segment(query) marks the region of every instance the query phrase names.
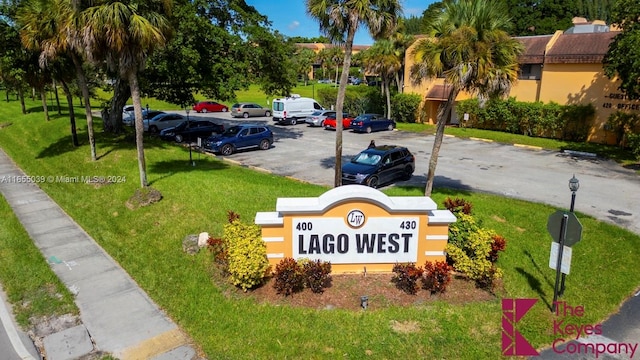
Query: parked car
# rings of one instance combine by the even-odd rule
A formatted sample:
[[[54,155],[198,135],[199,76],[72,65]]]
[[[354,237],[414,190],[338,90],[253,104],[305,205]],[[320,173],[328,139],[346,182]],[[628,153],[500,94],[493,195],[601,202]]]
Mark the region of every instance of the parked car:
[[[405,147],[393,145],[384,145],[366,149],[351,159],[351,161],[342,166],[342,184],[358,184],[365,185],[376,188],[382,185],[390,184],[399,179],[406,180],[410,179],[415,169],[415,156]]]
[[[230,127],[223,133],[219,135],[210,137],[205,141],[204,146],[205,151],[219,153],[222,155],[230,155],[240,149],[256,147],[262,150],[268,150],[273,142],[273,133],[267,126],[252,124],[245,124]]]
[[[134,106],[130,104],[123,106],[122,115],[123,122],[125,119],[129,119],[134,113]]]
[[[316,111],[324,109],[317,101],[311,98],[301,97],[297,94],[293,94],[289,97],[273,99],[272,104],[272,108],[273,120],[280,124],[286,124],[295,125],[299,122],[305,122],[305,119]]]
[[[355,118],[351,123],[351,127],[354,132],[362,132],[371,133],[372,131],[389,130],[393,130],[396,126],[395,120],[387,119],[383,115],[377,114],[362,114]]]
[[[335,130],[337,125],[337,120],[335,112],[333,115],[327,116],[327,117],[324,121],[324,129],[327,130]],[[351,124],[354,119],[354,117],[352,117],[347,114],[343,114],[343,119],[342,121],[343,125],[343,129],[349,129],[351,126]]]
[[[143,121],[148,120],[160,114],[164,114],[164,112],[163,111],[142,109],[142,113],[143,117]],[[125,120],[124,116],[123,119],[123,124],[127,126],[134,126],[135,124],[135,115],[132,111]]]
[[[231,117],[240,117],[247,118],[251,116],[262,116],[267,117],[271,116],[271,109],[262,107],[261,105],[253,103],[237,103],[231,106]]]
[[[184,116],[179,114],[173,113],[163,113],[156,116],[148,120],[144,121],[144,131],[147,131],[151,133],[159,133],[160,131],[169,127],[174,127],[185,121],[189,120]]]
[[[321,79],[317,81],[317,83],[322,84],[332,84],[333,82],[332,80],[328,79]]]
[[[215,123],[210,121],[196,120],[198,121],[184,121],[177,126],[164,129],[160,132],[160,137],[164,140],[174,140],[179,143],[180,143],[186,140],[193,140],[199,138],[207,138],[214,134],[220,134],[224,132],[224,125]]]
[[[195,104],[192,108],[193,110],[199,113],[218,112],[227,112],[229,108],[225,105],[214,101],[202,101]]]
[[[305,119],[305,121],[309,126],[314,127],[312,126],[317,126],[321,127],[324,126],[324,121],[327,117],[331,115],[335,115],[337,113],[333,110],[317,110]]]

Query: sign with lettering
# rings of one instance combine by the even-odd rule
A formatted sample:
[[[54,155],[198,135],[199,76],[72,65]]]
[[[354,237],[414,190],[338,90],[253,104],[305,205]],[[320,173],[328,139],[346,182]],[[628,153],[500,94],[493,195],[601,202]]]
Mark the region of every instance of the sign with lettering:
[[[347,214],[347,219],[341,218],[293,218],[293,238],[295,242],[293,252],[293,258],[309,257],[314,259],[320,258],[333,264],[350,263],[369,263],[374,255],[379,262],[417,262],[418,217],[395,218],[391,219],[380,217],[366,218],[358,209],[356,211],[363,215],[358,215],[356,222],[350,223],[349,218],[354,216],[352,211]]]
[[[415,263],[422,267],[426,261],[445,261],[444,251],[448,238],[448,226],[457,219],[449,210],[437,210],[434,202],[428,197],[389,197],[378,190],[360,185],[347,185],[332,189],[316,198],[279,198],[276,207],[276,212],[261,212],[256,214],[255,223],[261,226],[262,238],[267,247],[267,255],[273,267],[286,256],[296,259],[322,260],[332,263],[332,273],[363,272],[390,272],[395,263]]]

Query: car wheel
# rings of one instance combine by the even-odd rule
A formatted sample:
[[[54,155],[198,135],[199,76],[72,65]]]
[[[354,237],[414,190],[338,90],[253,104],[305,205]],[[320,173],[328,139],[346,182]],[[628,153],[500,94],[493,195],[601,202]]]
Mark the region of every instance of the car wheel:
[[[244,113],[243,114],[243,118],[249,118],[249,114],[246,112]]]
[[[323,120],[320,124],[320,127],[324,127],[324,122]]]
[[[221,111],[223,112],[227,112],[228,110],[226,107],[224,109],[223,107]]]
[[[406,181],[411,179],[413,172],[413,168],[410,166],[406,166],[403,173],[403,179]]]
[[[271,112],[270,111],[266,111],[265,113],[265,117],[270,117],[271,116]]]
[[[376,176],[371,176],[367,181],[367,186],[371,187],[372,188],[377,188],[378,184],[378,177]]]
[[[366,133],[371,133],[372,132],[372,128],[370,127],[368,127],[365,129]]]
[[[150,126],[149,128],[149,132],[153,134],[159,133],[158,132],[158,128],[155,126]]]
[[[393,131],[394,128],[392,124],[389,124],[388,126],[388,130],[391,131]]]
[[[203,108],[201,112],[203,113],[207,113],[209,111],[205,108]]]
[[[227,156],[232,154],[234,150],[233,146],[229,144],[225,144],[220,150],[221,154]]]
[[[181,143],[183,140],[183,136],[181,135],[177,135],[175,136],[175,140],[177,143]]]
[[[297,119],[295,118],[291,118],[290,121],[291,125],[296,125],[297,123]]]
[[[264,139],[260,141],[259,148],[262,150],[268,150],[270,147],[270,141],[266,139]]]

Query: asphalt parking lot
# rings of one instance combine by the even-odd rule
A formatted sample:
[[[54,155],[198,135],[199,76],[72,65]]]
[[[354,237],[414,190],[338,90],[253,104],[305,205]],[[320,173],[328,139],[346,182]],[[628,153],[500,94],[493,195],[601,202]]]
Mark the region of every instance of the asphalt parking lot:
[[[618,225],[640,234],[640,203],[637,199],[640,188],[640,176],[612,161],[586,156],[508,145],[476,140],[445,137],[438,161],[435,186],[486,192],[566,208],[570,206],[571,194],[568,188],[568,181],[574,174],[580,182],[575,205],[575,210]],[[189,116],[206,118],[229,125],[239,122],[251,122],[269,125],[274,133],[275,142],[269,151],[241,151],[225,158],[241,164],[265,169],[279,175],[288,176],[316,184],[332,186],[334,177],[335,151],[335,132],[317,128],[311,128],[304,124],[283,126],[277,125],[269,118],[236,119],[225,113],[193,114]],[[377,145],[390,144],[406,146],[416,157],[416,170],[411,180],[397,183],[424,186],[434,137],[399,131],[384,131],[367,134],[353,133],[347,130],[343,132],[343,162],[367,147],[370,141],[374,139]]]

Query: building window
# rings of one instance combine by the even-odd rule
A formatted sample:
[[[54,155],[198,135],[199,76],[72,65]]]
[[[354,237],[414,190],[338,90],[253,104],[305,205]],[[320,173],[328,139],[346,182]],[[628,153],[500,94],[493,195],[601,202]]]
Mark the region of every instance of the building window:
[[[538,80],[541,78],[542,68],[542,64],[521,64],[519,72],[519,79],[528,80]]]

